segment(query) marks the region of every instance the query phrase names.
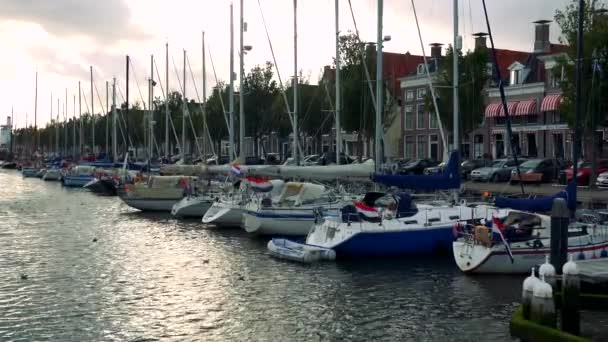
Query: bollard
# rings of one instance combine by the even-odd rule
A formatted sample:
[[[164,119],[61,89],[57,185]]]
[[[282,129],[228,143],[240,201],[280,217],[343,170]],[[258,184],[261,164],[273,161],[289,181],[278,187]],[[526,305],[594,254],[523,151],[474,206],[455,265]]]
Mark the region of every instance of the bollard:
[[[536,283],[534,287],[530,311],[530,316],[532,321],[538,324],[553,328],[556,327],[556,315],[552,289],[550,285],[544,281],[544,277],[541,277],[541,280]]]
[[[562,198],[555,198],[553,202],[551,214],[551,236],[550,240],[551,254],[551,263],[554,267],[554,269],[560,272],[567,260],[568,240],[567,233],[568,235],[569,218],[570,212],[567,207],[566,200]]]
[[[531,275],[524,280],[522,290],[522,299],[523,315],[524,319],[529,320],[530,318],[530,311],[533,294],[534,288],[537,285],[535,284],[541,280],[535,277],[534,268],[531,268]]]
[[[540,265],[538,273],[540,278],[544,278],[547,283],[554,289],[556,288],[556,276],[555,278],[556,273],[555,269],[553,265],[549,263],[549,255],[545,255],[545,263]]]
[[[578,268],[571,254],[568,262],[563,266],[562,277],[562,287],[563,289],[561,313],[562,330],[571,334],[578,335],[580,334],[580,281]]]

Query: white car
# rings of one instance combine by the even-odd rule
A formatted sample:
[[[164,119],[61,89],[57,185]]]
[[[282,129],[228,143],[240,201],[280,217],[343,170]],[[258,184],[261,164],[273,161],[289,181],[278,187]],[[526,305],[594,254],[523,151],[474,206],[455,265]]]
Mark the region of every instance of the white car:
[[[597,177],[596,181],[596,185],[601,188],[608,187],[608,172],[603,172]]]

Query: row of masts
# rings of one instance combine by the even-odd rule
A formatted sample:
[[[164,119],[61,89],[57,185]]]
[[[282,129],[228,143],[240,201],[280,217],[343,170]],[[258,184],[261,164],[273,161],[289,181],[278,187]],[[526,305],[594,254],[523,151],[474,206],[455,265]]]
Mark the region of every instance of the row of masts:
[[[240,0],[240,21],[239,26],[240,40],[239,97],[240,101],[239,120],[239,146],[238,157],[235,150],[234,131],[234,77],[234,46],[233,5],[230,3],[230,69],[228,123],[229,145],[229,159],[244,159],[245,123],[244,84],[244,54],[251,48],[244,45],[244,33],[245,29],[243,0]],[[377,37],[375,113],[375,160],[377,168],[383,164],[383,126],[382,122],[383,106],[383,33],[383,0],[377,0]],[[339,39],[340,34],[339,21],[339,0],[335,0],[335,52],[336,56],[335,83],[335,95],[336,163],[340,164],[342,151],[340,62]],[[293,107],[291,118],[293,132],[292,147],[292,157],[299,164],[298,97],[298,71],[297,0],[293,0],[294,46]],[[151,55],[151,67],[148,82],[149,89],[147,114],[145,120],[145,143],[147,158],[152,157],[154,142],[153,117],[154,97],[153,92],[154,82],[154,57]],[[186,69],[187,57],[185,49],[183,55],[182,114],[182,139],[178,147],[183,159],[185,155],[188,110],[186,99]],[[458,149],[459,143],[458,92],[458,53],[455,52],[453,62],[454,92],[453,143],[454,149]],[[167,42],[166,46],[165,103],[165,143],[164,147],[165,157],[169,154],[170,133],[169,128],[171,119],[169,109],[169,55]],[[116,162],[117,155],[116,86],[115,77],[112,84],[112,106],[110,111],[112,115],[112,155]],[[93,67],[90,66],[91,109],[92,117],[91,129],[93,152],[95,148],[95,124]],[[202,36],[203,82],[203,122],[206,127],[206,116],[205,107],[206,97],[205,32]],[[458,26],[458,0],[454,0],[454,48],[459,47]],[[130,59],[127,55],[126,71],[126,124],[128,133],[129,69]],[[81,120],[79,130],[80,139],[79,154],[83,154],[83,129]],[[37,117],[37,89],[38,73],[36,73],[35,118],[35,130]],[[79,81],[79,99],[78,103],[80,116],[82,112],[81,86]],[[106,111],[108,111],[109,85],[106,81]],[[108,141],[109,127],[106,123],[106,153],[109,152]],[[57,134],[56,150],[59,151],[59,140]],[[76,135],[74,126],[73,141],[75,146]],[[67,130],[64,141],[67,145]],[[57,117],[59,122],[59,101]],[[67,112],[63,116],[67,121]]]

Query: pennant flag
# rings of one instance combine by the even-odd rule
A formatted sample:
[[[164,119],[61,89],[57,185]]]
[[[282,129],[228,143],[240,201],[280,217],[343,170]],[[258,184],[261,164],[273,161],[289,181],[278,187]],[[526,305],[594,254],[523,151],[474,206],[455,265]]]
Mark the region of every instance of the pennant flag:
[[[505,228],[503,224],[498,218],[493,216],[492,221],[492,232],[498,234],[507,251],[512,263],[514,262],[513,255],[510,246],[506,240],[503,233]]]
[[[241,170],[240,166],[237,163],[233,163],[231,169],[232,175],[235,176],[240,176],[241,174]]]
[[[249,183],[252,190],[256,192],[268,192],[272,190],[273,189],[273,185],[270,181],[260,178],[253,177],[251,176],[246,177],[246,178]]]
[[[363,215],[368,218],[379,218],[380,216],[379,212],[376,209],[361,202],[355,202],[354,204],[356,208],[357,212]]]

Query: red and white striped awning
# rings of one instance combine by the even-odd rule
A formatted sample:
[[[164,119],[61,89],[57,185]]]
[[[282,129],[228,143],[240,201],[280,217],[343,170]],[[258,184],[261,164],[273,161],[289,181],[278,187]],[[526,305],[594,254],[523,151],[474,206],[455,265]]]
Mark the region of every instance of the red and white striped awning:
[[[536,114],[537,112],[537,103],[536,99],[532,99],[532,100],[521,101],[517,107],[516,111],[513,113],[509,113],[515,116],[519,116]]]
[[[489,118],[496,117],[500,116],[499,115],[500,109],[502,105],[501,103],[492,103],[488,105],[487,106],[485,112],[485,116]]]
[[[511,116],[515,115],[516,109],[519,103],[519,101],[513,101],[511,102],[507,102],[507,106],[509,115]],[[499,116],[504,117],[505,115],[504,108],[501,104],[500,109],[500,111]]]
[[[562,95],[558,94],[553,94],[555,95],[549,95],[543,98],[541,105],[540,111],[543,112],[548,111],[552,111],[557,110],[560,104],[562,99]]]

